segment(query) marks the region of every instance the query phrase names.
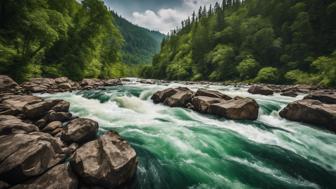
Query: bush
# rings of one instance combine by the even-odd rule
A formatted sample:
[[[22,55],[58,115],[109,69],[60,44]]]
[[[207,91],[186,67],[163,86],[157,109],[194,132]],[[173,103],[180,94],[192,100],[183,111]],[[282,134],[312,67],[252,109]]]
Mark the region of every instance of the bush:
[[[271,67],[266,67],[259,70],[257,77],[255,79],[256,82],[267,83],[277,83],[279,79],[279,72],[277,68]]]
[[[327,57],[323,56],[316,59],[312,64],[312,66],[318,70],[318,72],[319,84],[323,86],[336,86],[336,51],[333,51],[335,52],[330,55],[332,56]]]
[[[250,79],[255,77],[258,71],[259,64],[258,63],[256,60],[250,57],[248,57],[241,61],[237,67],[237,69],[240,75],[240,78],[246,80],[246,79]]]

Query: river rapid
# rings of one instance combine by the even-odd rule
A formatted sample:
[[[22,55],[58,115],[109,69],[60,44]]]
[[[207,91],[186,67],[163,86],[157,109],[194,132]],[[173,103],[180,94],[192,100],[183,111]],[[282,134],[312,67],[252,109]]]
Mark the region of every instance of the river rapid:
[[[107,87],[105,89],[51,94],[39,94],[43,97],[54,99],[64,99],[71,103],[70,111],[75,115],[92,119],[98,121],[100,125],[100,134],[109,130],[115,130],[130,143],[137,153],[139,162],[136,177],[131,188],[151,189],[171,189],[241,188],[336,188],[336,135],[301,123],[293,122],[280,118],[278,112],[290,102],[303,98],[302,94],[296,98],[280,96],[278,93],[273,96],[252,95],[247,92],[247,88],[221,85],[186,85],[175,83],[156,85],[140,84],[134,79],[123,86]],[[259,118],[255,121],[234,121],[202,114],[184,108],[171,108],[160,104],[156,105],[150,99],[151,95],[159,90],[179,86],[186,86],[195,91],[199,88],[205,88],[219,91],[233,97],[238,96],[255,98],[259,105]]]

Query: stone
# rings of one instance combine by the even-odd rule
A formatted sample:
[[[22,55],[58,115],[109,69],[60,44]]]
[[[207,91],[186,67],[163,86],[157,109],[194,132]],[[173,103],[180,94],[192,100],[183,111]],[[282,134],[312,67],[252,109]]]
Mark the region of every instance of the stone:
[[[12,185],[18,184],[27,179],[32,177],[37,176],[43,173],[52,167],[64,160],[65,156],[63,153],[60,142],[47,133],[37,132],[27,134],[20,134],[8,135],[0,136],[0,179]]]
[[[115,188],[121,185],[126,183],[132,178],[133,178],[137,168],[137,162],[136,153],[134,149],[125,141],[117,134],[112,132],[108,132],[101,136],[97,139],[93,141],[87,143],[82,146],[74,153],[73,157],[70,161],[72,167],[82,181],[89,185],[100,186],[106,188]]]
[[[62,100],[56,100],[56,105],[51,108],[51,110],[54,110],[56,112],[68,112],[70,107],[70,103],[66,101]]]
[[[95,121],[88,119],[82,118],[78,118],[69,122],[66,127],[65,127],[61,137],[65,142],[70,143],[74,142],[77,143],[84,143],[89,141],[95,139],[98,131],[98,123]]]
[[[330,130],[336,132],[336,104],[325,104],[317,100],[307,99],[302,100],[296,101],[287,105],[284,109],[280,111],[280,116],[287,119],[292,121],[296,121],[311,124],[313,124],[320,127],[321,128]]]
[[[165,99],[164,104],[171,107],[185,107],[191,100],[194,94],[192,91],[188,90],[184,90],[178,89],[178,92],[175,94]]]
[[[14,189],[77,189],[78,187],[78,180],[75,174],[73,173],[69,164],[61,164],[54,167],[42,175],[35,179],[32,179],[22,184],[17,185],[11,188]]]
[[[306,99],[310,99],[317,100],[323,103],[330,104],[336,104],[336,93],[334,92],[315,92],[317,93],[313,93],[308,95],[303,98]]]
[[[160,91],[157,92],[153,94],[153,96],[151,98],[155,104],[164,102],[164,100],[173,95],[177,93],[178,91],[178,90],[171,88],[170,88]]]
[[[49,124],[41,130],[44,132],[51,132],[55,130],[55,129],[62,128],[62,122],[58,121],[54,121],[50,123]]]
[[[39,130],[38,127],[32,124],[26,123],[16,117],[9,115],[0,115],[0,135],[6,135],[18,133],[27,133],[34,132]]]
[[[239,120],[255,120],[258,118],[259,106],[256,102],[256,101],[250,98],[243,98],[239,97],[228,101],[224,101],[220,103],[211,104],[209,108],[209,112],[216,115],[221,116],[222,116],[228,119]]]
[[[11,91],[14,92],[21,89],[21,87],[11,78],[5,75],[0,75],[0,92],[7,92]]]
[[[284,96],[295,97],[299,95],[295,92],[293,91],[286,91],[284,92],[283,92],[279,95]]]
[[[11,186],[7,183],[0,180],[0,189],[6,189],[10,187]]]
[[[23,112],[24,114],[27,118],[35,120],[41,118],[45,115],[46,115],[49,110],[58,103],[56,102],[58,101],[46,101],[48,100],[36,103],[32,103],[26,104],[23,108]]]
[[[227,100],[231,100],[232,99],[231,97],[221,93],[217,91],[212,90],[200,89],[196,92],[195,96],[203,96],[207,97],[220,98]]]
[[[211,97],[207,96],[196,96],[192,98],[191,102],[193,106],[195,111],[197,111],[201,113],[209,113],[209,109],[210,105],[215,103],[219,103],[224,100],[220,98]]]
[[[268,96],[269,95],[273,95],[273,93],[274,93],[272,89],[266,86],[262,86],[255,85],[251,86],[248,90],[249,93],[254,94],[259,94]]]
[[[1,103],[1,110],[0,114],[5,115],[16,115],[22,112],[25,105],[32,103],[37,103],[42,101],[42,99],[38,97],[27,95],[8,95],[10,96],[6,96]]]
[[[47,122],[48,123],[55,121],[59,121],[63,122],[68,121],[72,118],[72,114],[68,112],[56,112],[52,110],[51,109],[43,119],[45,119]]]

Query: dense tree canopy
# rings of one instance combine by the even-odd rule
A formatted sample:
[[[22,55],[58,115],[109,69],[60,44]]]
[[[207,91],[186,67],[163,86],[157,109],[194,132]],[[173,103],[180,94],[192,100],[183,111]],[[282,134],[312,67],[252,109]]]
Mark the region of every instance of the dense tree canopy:
[[[158,52],[163,35],[157,32],[152,32],[150,36],[143,37],[149,35],[147,30],[131,24],[119,17],[114,13],[109,11],[102,0],[19,0],[2,0],[0,3],[0,74],[5,74],[9,75],[18,81],[22,81],[32,77],[52,77],[67,76],[72,79],[77,80],[84,78],[107,78],[124,76],[129,74],[133,74],[134,67],[123,63],[147,63],[153,54]]]
[[[246,80],[258,82],[287,83],[301,83],[318,84],[330,86],[335,86],[335,59],[336,39],[336,2],[332,0],[296,0],[290,1],[268,0],[260,0],[232,1],[224,0],[222,4],[217,3],[211,8],[202,7],[188,19],[182,22],[182,28],[172,31],[168,37],[163,41],[161,51],[153,60],[152,67],[145,67],[142,73],[144,77],[151,77],[164,79],[203,80],[221,81],[228,80]],[[310,79],[307,80],[298,78],[296,74]]]

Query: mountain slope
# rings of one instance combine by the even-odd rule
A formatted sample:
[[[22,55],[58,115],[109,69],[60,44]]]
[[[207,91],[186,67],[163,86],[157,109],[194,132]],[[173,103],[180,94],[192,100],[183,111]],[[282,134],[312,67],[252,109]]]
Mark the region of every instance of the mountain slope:
[[[156,31],[151,31],[147,29],[133,24],[128,21],[115,13],[112,13],[116,24],[118,27],[124,38],[125,42],[123,49],[123,55],[122,61],[127,64],[132,64],[151,63],[153,55],[160,51],[160,46],[161,42],[164,37],[164,35]]]
[[[282,83],[296,83],[317,84],[329,86],[336,86],[336,24],[334,20],[336,16],[336,2],[332,0],[321,1],[317,0],[296,0],[292,1],[262,0],[230,1],[224,0],[222,5],[216,4],[209,9],[201,7],[199,11],[190,18],[184,21],[181,29],[175,31],[163,41],[161,51],[153,59],[152,67],[144,67],[143,76],[156,78],[186,80],[203,80],[220,81],[231,80],[255,82]]]

